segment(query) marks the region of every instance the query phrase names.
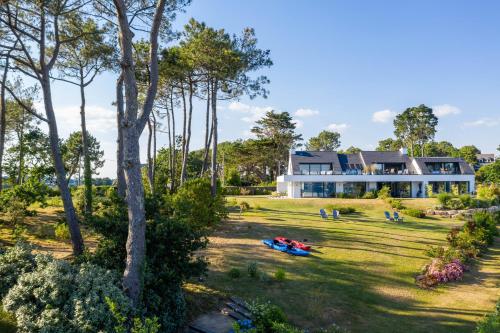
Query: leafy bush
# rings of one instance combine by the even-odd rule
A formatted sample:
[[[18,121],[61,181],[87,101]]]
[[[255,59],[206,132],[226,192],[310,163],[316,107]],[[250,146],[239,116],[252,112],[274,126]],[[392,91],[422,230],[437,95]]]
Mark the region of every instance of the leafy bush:
[[[424,211],[419,209],[409,208],[403,210],[403,213],[409,216],[411,216],[417,218],[425,218],[426,215]]]
[[[286,273],[284,269],[280,268],[278,268],[274,274],[275,279],[278,281],[284,281],[286,278]]]
[[[198,178],[186,182],[183,186],[179,188],[177,192],[172,199],[170,208],[170,200],[168,196],[165,197],[163,202],[164,210],[173,210],[173,216],[186,221],[188,223],[200,227],[214,226],[227,216],[227,211],[225,205],[225,200],[221,193],[220,188],[218,189],[216,198],[212,198],[210,180],[205,178]],[[168,214],[169,212],[164,212]]]
[[[277,333],[303,333],[304,331],[289,324],[285,323],[280,323],[274,322],[272,325],[271,330],[272,332]]]
[[[500,298],[496,305],[495,311],[491,314],[487,314],[478,324],[475,331],[477,333],[496,333],[500,332]]]
[[[250,262],[247,266],[247,270],[248,274],[251,278],[257,278],[258,276],[258,267],[257,262],[253,261],[254,262]]]
[[[240,211],[243,212],[249,210],[251,207],[249,203],[245,201],[240,201],[242,202],[239,202]]]
[[[286,317],[283,311],[278,307],[268,302],[264,303],[260,303],[255,301],[249,303],[248,307],[252,316],[254,325],[258,333],[259,332],[274,332],[272,329],[273,325],[281,323],[287,323]]]
[[[433,186],[429,184],[430,185],[427,185],[425,190],[426,190],[427,197],[431,198],[434,197]]]
[[[231,268],[228,272],[228,276],[231,278],[236,279],[241,277],[241,271],[237,268]]]
[[[40,202],[44,206],[45,204],[48,188],[45,184],[39,181],[35,178],[30,178],[20,185],[16,185],[8,189],[3,190],[0,194],[0,211],[5,211],[14,205],[16,206],[16,210],[22,211],[25,215],[29,215],[28,207],[35,202]]]
[[[449,207],[450,200],[454,197],[450,194],[445,192],[441,192],[443,193],[440,193],[436,196],[439,203],[443,208],[445,208]]]
[[[375,191],[368,191],[364,193],[362,197],[364,199],[373,199],[377,198],[377,192]]]
[[[393,208],[397,210],[403,210],[405,207],[400,199],[389,199],[388,202],[391,206]]]
[[[55,232],[55,237],[60,240],[65,240],[63,241],[69,240],[70,236],[69,229],[68,225],[65,223],[59,223],[55,228],[54,234]]]
[[[123,293],[119,285],[119,275],[96,266],[87,264],[75,267],[65,261],[53,259],[48,256],[35,256],[36,269],[19,277],[16,285],[11,288],[3,300],[4,308],[15,315],[17,319],[18,332],[96,332],[100,331],[111,332],[117,323],[104,299],[109,298],[119,304],[121,309],[129,309],[128,299]]]
[[[0,299],[2,299],[13,286],[17,283],[17,279],[22,275],[33,270],[35,266],[34,256],[32,253],[32,248],[28,243],[20,242],[13,247],[8,249],[2,254],[0,254]]]
[[[470,194],[463,194],[459,196],[459,200],[460,200],[464,208],[465,207],[472,207],[472,202],[473,204],[472,198]]]
[[[328,212],[335,210],[339,211],[340,214],[349,215],[347,214],[352,214],[356,212],[356,210],[354,207],[348,206],[341,206],[341,207],[330,204],[329,204],[325,206],[325,207]]]
[[[235,168],[231,168],[228,172],[227,176],[226,177],[226,183],[231,186],[241,186],[241,178],[239,173],[237,169]]]
[[[490,203],[490,205],[498,204],[500,201],[500,186],[497,184],[492,183],[491,185],[478,184],[476,188],[477,196],[480,199],[488,200]]]
[[[423,273],[417,277],[417,283],[423,287],[430,287],[440,283],[445,283],[449,281],[453,281],[461,278],[465,270],[464,263],[478,256],[492,244],[494,237],[498,234],[496,225],[500,219],[500,214],[497,213],[479,212],[472,216],[471,220],[467,221],[463,227],[455,227],[447,234],[447,240],[450,246],[446,249],[442,247],[432,247],[427,250],[427,255],[433,258],[432,262],[424,268]]]
[[[391,190],[389,186],[383,186],[378,192],[378,198],[382,199],[386,199],[391,197]]]

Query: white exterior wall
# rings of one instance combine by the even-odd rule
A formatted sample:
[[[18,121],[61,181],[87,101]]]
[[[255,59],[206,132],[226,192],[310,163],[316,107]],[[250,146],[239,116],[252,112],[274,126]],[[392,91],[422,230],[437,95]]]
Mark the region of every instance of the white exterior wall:
[[[287,195],[291,198],[300,198],[302,182],[332,182],[336,183],[336,193],[343,193],[343,182],[367,182],[369,189],[376,188],[376,182],[412,182],[412,197],[416,197],[418,190],[418,184],[422,182],[422,188],[423,196],[426,196],[426,187],[429,182],[464,181],[469,182],[469,188],[470,192],[475,192],[475,182],[474,175],[283,175],[278,177],[278,184],[282,182],[287,184]]]
[[[282,193],[287,193],[288,185],[288,183],[284,181],[277,181],[277,192]]]

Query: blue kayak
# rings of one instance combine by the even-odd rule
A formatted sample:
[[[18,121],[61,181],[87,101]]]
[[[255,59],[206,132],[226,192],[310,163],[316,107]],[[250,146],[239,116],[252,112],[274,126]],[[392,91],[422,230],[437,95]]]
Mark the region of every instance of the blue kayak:
[[[292,246],[280,243],[272,239],[265,239],[267,240],[262,240],[263,243],[270,248],[276,250],[283,252],[289,253],[289,254],[297,256],[308,256],[310,253],[307,251],[293,247]]]

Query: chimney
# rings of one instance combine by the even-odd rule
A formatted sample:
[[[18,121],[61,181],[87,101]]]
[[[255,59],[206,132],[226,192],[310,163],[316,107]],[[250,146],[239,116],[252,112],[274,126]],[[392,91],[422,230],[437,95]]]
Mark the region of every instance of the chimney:
[[[407,148],[403,147],[402,146],[399,150],[402,155],[407,155],[408,153]]]

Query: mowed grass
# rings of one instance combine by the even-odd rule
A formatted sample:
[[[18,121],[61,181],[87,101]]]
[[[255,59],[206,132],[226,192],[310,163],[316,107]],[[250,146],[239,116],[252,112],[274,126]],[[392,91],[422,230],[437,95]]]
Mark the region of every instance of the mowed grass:
[[[491,311],[500,294],[500,251],[497,240],[494,247],[477,263],[461,282],[453,283],[430,290],[419,289],[414,282],[415,276],[429,260],[423,252],[429,245],[445,245],[446,234],[453,226],[462,225],[462,221],[433,217],[419,219],[405,216],[405,223],[386,222],[382,212],[390,206],[380,200],[324,199],[272,199],[264,197],[235,197],[239,202],[246,201],[252,208],[241,216],[236,212],[212,235],[209,247],[205,254],[211,263],[204,287],[212,292],[238,296],[248,300],[256,299],[269,300],[283,308],[291,321],[303,328],[312,329],[325,328],[334,323],[357,332],[472,332],[476,322],[487,312]],[[295,257],[266,248],[260,241],[281,235],[298,240],[307,239],[314,249],[310,257]],[[343,215],[339,221],[322,221],[317,210],[328,205],[351,206],[357,208],[357,214]],[[424,208],[434,205],[432,199],[404,199],[405,206]],[[251,279],[246,272],[249,262],[257,262],[259,270],[265,275],[263,279]],[[231,279],[227,273],[232,268],[240,268],[244,277]],[[273,276],[280,267],[287,273],[285,281],[276,281]]]

